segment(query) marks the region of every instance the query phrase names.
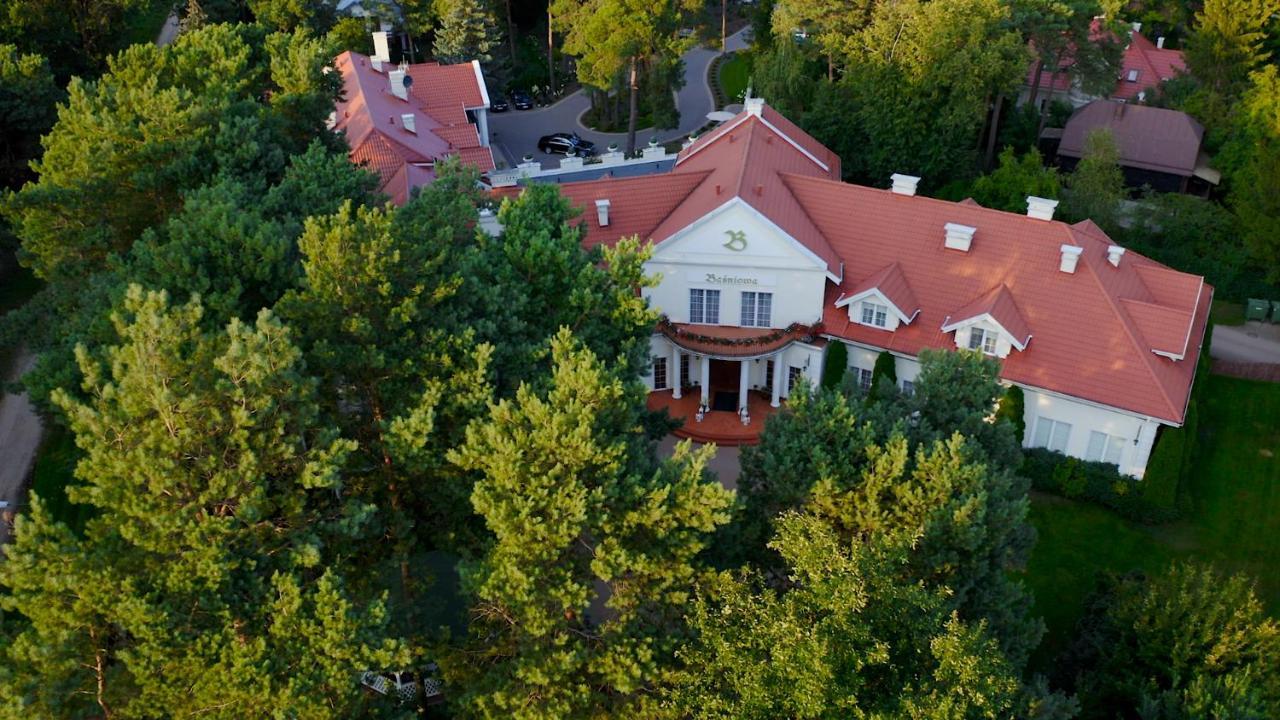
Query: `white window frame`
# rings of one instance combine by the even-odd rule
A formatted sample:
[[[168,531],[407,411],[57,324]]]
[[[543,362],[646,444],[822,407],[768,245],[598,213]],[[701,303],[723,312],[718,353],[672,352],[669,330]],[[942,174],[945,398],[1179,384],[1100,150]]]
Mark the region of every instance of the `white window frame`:
[[[787,389],[787,395],[790,396],[795,387],[796,382],[803,376],[803,368],[796,366],[788,366]]]
[[[1123,457],[1124,446],[1126,441],[1123,437],[1112,435],[1098,431],[1091,431],[1085,455],[1085,459],[1089,461],[1109,463],[1119,466]]]
[[[968,347],[971,350],[979,350],[987,355],[995,355],[998,336],[998,332],[982,327],[975,326],[970,328],[970,333]]]
[[[863,368],[854,368],[857,374],[858,387],[864,392],[869,391],[872,385],[873,371]]]
[[[1137,69],[1128,69],[1126,76],[1128,82],[1137,82],[1137,81],[1141,72]]]
[[[904,380],[901,381],[901,386],[902,394],[907,397],[911,397],[915,395],[914,382],[911,380]]]
[[[1032,446],[1045,448],[1066,454],[1072,430],[1072,424],[1042,416],[1037,418],[1035,430],[1032,436]]]
[[[860,322],[862,324],[883,329],[888,327],[888,306],[868,300],[862,300],[861,305]]]
[[[654,357],[652,364],[653,386],[653,390],[662,390],[669,389],[670,377],[669,360],[665,357]],[[658,381],[661,376],[661,382]]]
[[[689,323],[696,324],[719,325],[720,290],[716,289],[696,288],[689,288]],[[695,307],[699,309],[695,313]]]
[[[741,327],[771,327],[772,296],[772,292],[745,291],[741,292]]]

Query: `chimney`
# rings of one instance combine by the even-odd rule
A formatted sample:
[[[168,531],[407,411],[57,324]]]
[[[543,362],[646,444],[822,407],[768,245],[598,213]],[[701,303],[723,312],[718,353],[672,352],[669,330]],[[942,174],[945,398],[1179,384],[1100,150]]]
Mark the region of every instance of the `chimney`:
[[[744,105],[745,109],[749,115],[753,115],[758,117],[762,115],[762,111],[764,106],[764,102],[763,98],[751,97],[753,98],[747,98]]]
[[[945,242],[944,244],[946,248],[965,252],[969,251],[976,228],[955,223],[946,223],[944,227],[946,234]]]
[[[1122,256],[1126,253],[1126,248],[1116,245],[1109,246],[1107,251],[1108,261],[1113,266],[1118,267],[1121,261]]]
[[[406,72],[402,69],[399,69],[390,71],[389,76],[390,88],[393,95],[403,100],[407,100],[408,92],[405,83]]]
[[[406,113],[401,115],[401,119],[404,129],[411,133],[416,134],[415,116],[411,113]]]
[[[917,186],[920,179],[919,177],[894,173],[891,177],[892,184],[891,191],[896,194],[911,196],[916,195]]]
[[[1162,36],[1157,37],[1156,47],[1159,49],[1163,49],[1166,37]]]
[[[1047,221],[1052,220],[1059,201],[1035,196],[1029,196],[1026,198],[1027,206],[1027,216],[1033,218]]]
[[[601,227],[607,227],[610,223],[609,211],[611,203],[609,199],[597,199],[595,203],[597,211],[598,222]]]
[[[1067,244],[1060,245],[1061,252],[1060,271],[1065,273],[1074,274],[1079,258],[1083,251],[1083,247]]]
[[[1142,24],[1141,22],[1131,22],[1132,33],[1141,33]]]
[[[388,32],[374,32],[372,35],[375,53],[371,56],[371,60],[381,63],[390,61],[389,44]],[[380,67],[376,64],[375,67]]]

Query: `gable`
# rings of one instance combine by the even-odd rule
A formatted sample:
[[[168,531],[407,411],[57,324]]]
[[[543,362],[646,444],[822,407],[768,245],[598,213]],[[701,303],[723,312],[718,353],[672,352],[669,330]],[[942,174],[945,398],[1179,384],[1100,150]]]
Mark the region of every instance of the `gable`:
[[[733,197],[716,209],[665,239],[655,247],[653,261],[661,263],[697,263],[770,269],[814,270],[827,273],[826,264],[811,251],[741,199]]]

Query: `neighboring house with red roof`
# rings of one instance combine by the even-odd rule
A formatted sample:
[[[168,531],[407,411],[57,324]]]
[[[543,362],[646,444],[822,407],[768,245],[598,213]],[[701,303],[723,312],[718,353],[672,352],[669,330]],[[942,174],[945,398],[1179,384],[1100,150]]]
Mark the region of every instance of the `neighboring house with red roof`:
[[[903,389],[909,393],[920,368],[916,356],[926,348],[969,348],[1000,359],[1002,382],[1021,386],[1026,394],[1026,446],[1046,446],[1077,457],[1113,462],[1125,473],[1142,476],[1159,427],[1182,425],[1213,292],[1202,278],[1175,271],[1117,245],[1089,221],[1071,225],[1051,219],[1057,202],[1031,198],[1027,216],[914,195],[918,179],[897,174],[889,191],[843,183],[837,156],[758,99],[748,99],[745,111],[681,151],[674,167],[664,174],[562,183],[562,194],[585,211],[580,220],[586,246],[609,244],[632,234],[655,243],[647,268],[661,280],[643,293],[667,317],[651,338],[652,365],[646,381],[658,400],[697,391],[704,406],[747,409],[753,392],[777,407],[801,378],[818,381],[829,342],[846,343],[851,373],[866,388],[879,353],[892,353]],[[499,197],[518,194],[514,187],[494,190]]]
[[[1148,186],[1159,192],[1192,192],[1204,195],[1220,181],[1220,174],[1210,167],[1208,155],[1201,148],[1205,128],[1185,112],[1115,101],[1097,100],[1076,111],[1066,123],[1058,149],[1059,167],[1070,173],[1084,155],[1088,134],[1104,129],[1110,132],[1117,145],[1119,160],[1128,186],[1136,188]]]
[[[336,58],[334,67],[343,77],[343,94],[332,117],[333,128],[345,133],[352,161],[366,166],[381,177],[380,189],[399,205],[409,200],[412,189],[434,181],[434,162],[453,155],[485,172],[496,168],[489,144],[487,114],[490,102],[478,62],[449,65],[426,63],[396,66],[385,60],[347,50]]]
[[[1160,36],[1154,44],[1139,32],[1142,23],[1133,23],[1123,55],[1115,86],[1107,97],[1128,102],[1141,102],[1152,95],[1161,84],[1185,71],[1185,62],[1181,51],[1164,48],[1164,38]],[[1078,108],[1100,97],[1083,92],[1072,80],[1070,70],[1072,59],[1067,57],[1056,75],[1049,67],[1039,68],[1039,89],[1036,102],[1038,107],[1052,100],[1066,102]],[[1038,63],[1033,61],[1028,68],[1018,102],[1019,106],[1029,100],[1031,89],[1036,82]]]

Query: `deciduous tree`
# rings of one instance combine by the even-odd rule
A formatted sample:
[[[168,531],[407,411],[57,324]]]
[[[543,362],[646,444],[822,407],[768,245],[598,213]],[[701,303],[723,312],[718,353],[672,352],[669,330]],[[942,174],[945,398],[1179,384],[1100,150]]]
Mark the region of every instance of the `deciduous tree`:
[[[1045,166],[1039,151],[1033,148],[1021,156],[1016,155],[1012,148],[1007,148],[1000,154],[998,167],[989,174],[978,177],[972,188],[973,199],[982,206],[1011,212],[1022,213],[1026,211],[1027,196],[1034,196],[1052,199],[1058,198],[1061,189],[1058,173],[1054,168]]]
[[[1062,205],[1063,218],[1071,222],[1091,220],[1107,233],[1119,232],[1120,203],[1126,198],[1123,173],[1119,165],[1119,152],[1111,133],[1104,128],[1092,131],[1086,138],[1084,154],[1072,173],[1066,177]]]

